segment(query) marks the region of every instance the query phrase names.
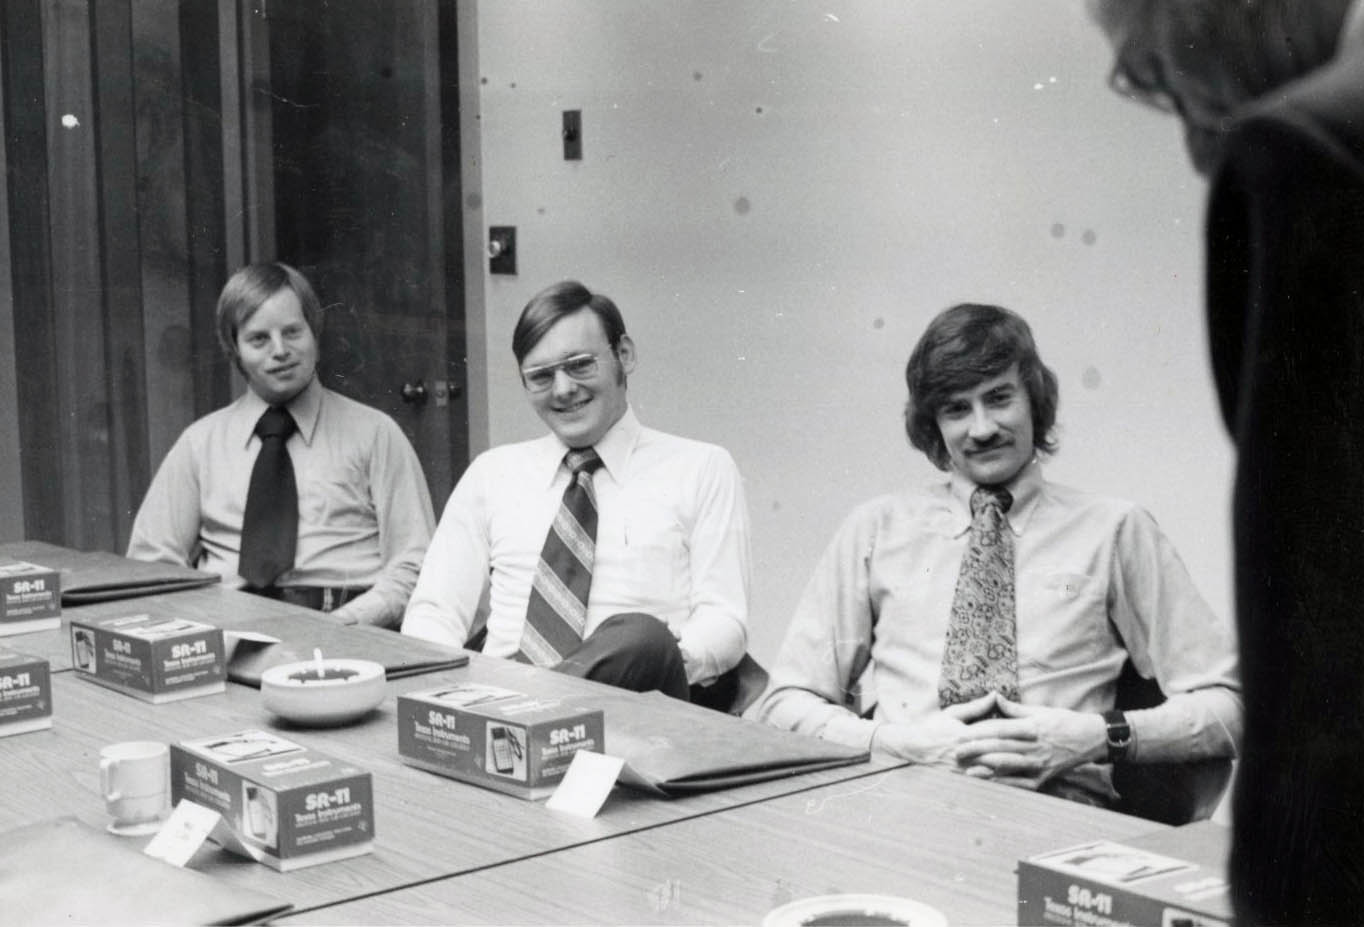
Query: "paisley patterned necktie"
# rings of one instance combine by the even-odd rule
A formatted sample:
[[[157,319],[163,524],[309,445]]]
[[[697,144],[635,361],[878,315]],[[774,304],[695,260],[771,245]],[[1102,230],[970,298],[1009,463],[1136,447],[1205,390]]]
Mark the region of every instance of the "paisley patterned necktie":
[[[1014,544],[1005,514],[1014,501],[1006,490],[979,486],[972,494],[970,502],[973,517],[967,550],[963,557],[954,596],[946,638],[938,696],[942,707],[969,701],[994,690],[1012,701],[1019,698],[1016,635]]]

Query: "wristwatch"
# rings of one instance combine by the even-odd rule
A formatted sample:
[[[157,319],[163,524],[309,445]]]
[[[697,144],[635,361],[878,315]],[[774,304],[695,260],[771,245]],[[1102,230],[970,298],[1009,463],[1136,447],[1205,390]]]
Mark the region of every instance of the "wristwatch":
[[[1131,728],[1122,710],[1113,709],[1103,713],[1103,717],[1106,724],[1106,736],[1109,761],[1115,763],[1126,758],[1128,750],[1132,742],[1132,735]]]

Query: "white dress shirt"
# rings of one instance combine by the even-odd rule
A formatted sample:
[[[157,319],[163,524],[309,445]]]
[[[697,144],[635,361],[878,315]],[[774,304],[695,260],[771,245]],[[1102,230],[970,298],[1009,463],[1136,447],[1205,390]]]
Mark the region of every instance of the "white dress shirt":
[[[605,464],[593,477],[598,510],[598,528],[585,636],[614,613],[644,612],[664,621],[678,635],[691,683],[707,683],[737,663],[746,650],[749,577],[749,523],[741,479],[730,455],[722,448],[644,428],[629,409],[594,448]],[[466,643],[486,586],[489,606],[485,654],[513,657],[519,649],[533,578],[545,539],[570,476],[562,461],[568,449],[553,433],[539,439],[496,447],[476,457],[455,487],[437,527],[403,623],[404,633],[455,645]]]

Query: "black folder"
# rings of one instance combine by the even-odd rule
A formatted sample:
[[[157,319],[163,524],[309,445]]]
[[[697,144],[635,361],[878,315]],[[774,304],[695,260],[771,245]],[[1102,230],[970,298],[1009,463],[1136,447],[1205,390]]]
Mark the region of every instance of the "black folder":
[[[279,643],[265,643],[244,639],[237,643],[228,662],[227,671],[230,681],[259,688],[263,672],[274,666],[298,662],[312,662],[316,648],[326,657],[370,660],[382,664],[389,679],[463,666],[470,660],[466,651],[376,627],[340,625],[319,614],[315,617],[301,610],[297,613],[232,624],[219,622],[227,636],[234,631],[251,631],[279,639]]]
[[[7,543],[0,550],[6,556],[58,570],[60,574],[62,605],[71,606],[195,588],[220,582],[220,576],[176,564],[135,560],[105,551],[79,551],[39,541]]]
[[[607,692],[566,698],[577,706],[602,708],[605,720],[605,753],[625,759],[620,783],[665,798],[738,786],[869,761],[869,751],[836,744],[674,699],[659,693]]]
[[[0,920],[8,924],[128,924],[132,925],[233,924],[261,923],[294,907],[277,898],[156,859],[141,852],[147,840],[115,836],[87,825],[73,817],[61,817],[0,833]]]

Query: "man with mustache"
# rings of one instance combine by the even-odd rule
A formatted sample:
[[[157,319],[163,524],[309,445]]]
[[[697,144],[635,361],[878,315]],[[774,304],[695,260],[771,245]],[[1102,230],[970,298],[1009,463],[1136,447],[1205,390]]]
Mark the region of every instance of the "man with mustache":
[[[1099,806],[1113,806],[1112,762],[1173,762],[1235,756],[1242,722],[1235,645],[1229,622],[1209,611],[1171,545],[1149,514],[1131,503],[1067,488],[1045,480],[1039,458],[1052,452],[1058,393],[1056,377],[1040,358],[1025,320],[1000,306],[962,303],[936,316],[911,354],[906,370],[909,398],[904,418],[910,442],[948,475],[941,482],[872,500],[855,509],[836,534],[803,593],[787,632],[760,715],[773,725]],[[1157,707],[1124,713],[1113,708],[1118,676],[1129,657],[1140,675],[1157,680],[1168,699]]]
[[[216,573],[244,590],[323,611],[340,623],[398,627],[435,522],[428,489],[418,458],[404,433],[389,416],[323,387],[316,375],[324,310],[307,278],[287,264],[272,262],[244,266],[226,282],[216,307],[219,343],[245,378],[248,388],[237,400],[189,425],[168,453],[148,489],[135,521],[127,554],[131,558],[180,564]]]
[[[470,642],[485,589],[489,607],[483,651],[637,691],[655,690],[726,710],[738,686],[737,667],[746,651],[749,570],[748,517],[741,479],[730,454],[720,447],[659,432],[641,425],[628,402],[627,381],[638,361],[635,345],[613,300],[574,281],[564,281],[542,290],[527,303],[513,331],[512,347],[528,402],[550,431],[538,439],[496,447],[478,456],[460,479],[442,515],[402,626],[405,633],[459,646]]]

